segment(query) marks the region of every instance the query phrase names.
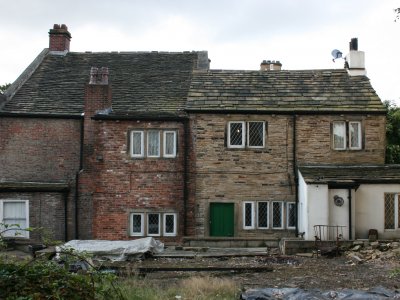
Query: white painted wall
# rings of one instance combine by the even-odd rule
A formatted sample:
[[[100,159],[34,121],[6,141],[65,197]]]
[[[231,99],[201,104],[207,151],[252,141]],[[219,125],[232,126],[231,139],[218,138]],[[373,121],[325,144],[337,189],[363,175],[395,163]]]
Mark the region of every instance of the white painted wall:
[[[355,207],[355,238],[368,238],[368,233],[369,229],[377,229],[378,233],[379,239],[389,239],[400,238],[400,230],[389,230],[385,231],[384,226],[384,193],[400,193],[400,184],[362,184],[356,192]]]
[[[311,184],[307,185],[302,176],[300,172],[299,173],[299,232],[305,232],[304,239],[307,240],[314,240],[315,233],[314,230],[314,225],[328,225],[329,219],[328,190],[328,186],[325,184]]]
[[[339,233],[343,235],[343,239],[348,240],[349,238],[349,205],[350,205],[348,189],[329,189],[329,196],[328,200],[329,212],[329,225],[334,226],[345,226],[345,228],[340,228]],[[337,206],[334,201],[334,196],[336,195],[343,198],[344,202],[342,206]],[[334,234],[332,231],[333,239],[337,238],[336,237],[336,231]],[[354,207],[353,203],[354,201],[352,196],[352,207]]]
[[[298,227],[299,233],[305,232],[305,236],[306,240],[309,234],[305,231],[308,227],[307,203],[307,185],[304,180],[304,179],[299,171],[298,174],[299,178],[298,199]]]

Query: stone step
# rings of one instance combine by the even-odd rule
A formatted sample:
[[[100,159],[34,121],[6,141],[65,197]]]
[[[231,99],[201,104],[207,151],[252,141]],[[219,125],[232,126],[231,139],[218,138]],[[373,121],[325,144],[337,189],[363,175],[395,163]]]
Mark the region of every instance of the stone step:
[[[183,247],[198,247],[221,248],[258,248],[262,247],[271,248],[278,248],[279,244],[279,238],[267,238],[269,239],[261,238],[237,238],[221,237],[223,238],[209,237],[202,238],[196,237],[184,237],[183,240]]]

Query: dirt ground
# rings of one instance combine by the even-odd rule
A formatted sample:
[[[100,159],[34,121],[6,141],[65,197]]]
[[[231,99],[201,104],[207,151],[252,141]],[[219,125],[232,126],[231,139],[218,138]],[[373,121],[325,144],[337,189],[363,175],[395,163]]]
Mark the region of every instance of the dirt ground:
[[[210,276],[230,278],[237,282],[241,289],[258,288],[273,288],[296,287],[304,289],[336,290],[346,288],[362,290],[367,290],[373,287],[381,286],[391,290],[398,290],[400,286],[400,276],[391,276],[392,271],[400,267],[400,261],[397,257],[386,260],[377,259],[361,262],[355,262],[346,255],[332,258],[320,257],[281,256],[274,256],[242,257],[216,258],[152,258],[133,264],[137,267],[161,267],[165,266],[188,267],[200,266],[225,267],[272,267],[272,272],[236,272],[232,271],[206,272],[181,272],[160,272],[150,273],[145,276],[146,280],[155,281],[160,285],[168,286],[177,282],[181,279],[193,276]]]

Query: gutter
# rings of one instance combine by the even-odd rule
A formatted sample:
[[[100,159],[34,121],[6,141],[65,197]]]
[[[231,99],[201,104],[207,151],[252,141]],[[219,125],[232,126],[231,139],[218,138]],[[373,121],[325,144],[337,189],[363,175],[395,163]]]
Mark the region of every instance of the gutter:
[[[20,112],[0,112],[0,117],[19,118],[32,118],[53,119],[81,119],[84,117],[80,114],[65,114],[45,113],[40,113]]]
[[[351,114],[360,115],[386,115],[388,111],[384,110],[374,110],[370,111],[366,110],[314,110],[316,111],[308,110],[270,110],[266,111],[258,110],[233,110],[235,109],[227,110],[217,110],[218,108],[216,106],[215,110],[211,109],[204,109],[206,110],[199,109],[186,109],[186,111],[190,113],[205,114],[243,114],[272,115],[270,114],[281,115],[333,115]]]

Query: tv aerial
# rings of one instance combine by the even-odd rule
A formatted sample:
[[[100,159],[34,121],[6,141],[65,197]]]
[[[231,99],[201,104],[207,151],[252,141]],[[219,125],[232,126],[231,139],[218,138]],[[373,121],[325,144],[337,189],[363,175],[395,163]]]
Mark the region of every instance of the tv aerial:
[[[338,59],[342,58],[342,52],[340,50],[334,49],[331,53],[333,57],[332,61],[335,62],[336,59]]]

